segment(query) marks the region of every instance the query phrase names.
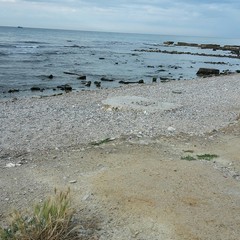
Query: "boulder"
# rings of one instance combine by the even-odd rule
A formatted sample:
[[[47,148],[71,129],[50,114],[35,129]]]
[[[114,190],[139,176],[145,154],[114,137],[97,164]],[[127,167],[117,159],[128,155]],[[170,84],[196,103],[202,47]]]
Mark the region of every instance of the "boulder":
[[[215,75],[219,75],[220,73],[219,69],[205,68],[199,68],[198,72],[196,74],[199,76],[204,76]]]

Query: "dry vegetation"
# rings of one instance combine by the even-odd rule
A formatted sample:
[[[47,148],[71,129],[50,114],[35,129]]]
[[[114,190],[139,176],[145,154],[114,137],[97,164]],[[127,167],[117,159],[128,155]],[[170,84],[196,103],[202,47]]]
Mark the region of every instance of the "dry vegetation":
[[[24,212],[14,211],[10,216],[9,226],[6,228],[0,228],[0,239],[3,240],[59,240],[78,239],[75,229],[76,229],[72,219],[74,212],[70,205],[70,190],[63,192],[58,193],[55,189],[55,193],[54,197],[50,197],[41,204],[37,204],[31,212]]]

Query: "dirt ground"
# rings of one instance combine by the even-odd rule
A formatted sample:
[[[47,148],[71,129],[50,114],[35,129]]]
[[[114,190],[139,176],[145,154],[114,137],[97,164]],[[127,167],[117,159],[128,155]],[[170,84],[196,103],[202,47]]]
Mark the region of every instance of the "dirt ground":
[[[81,220],[82,225],[79,229],[79,234],[87,239],[115,240],[120,239],[157,240],[161,239],[166,240],[172,239],[181,240],[240,240],[240,126],[239,122],[220,131],[199,137],[182,134],[168,137],[162,136],[152,139],[130,136],[126,136],[97,146],[90,143],[69,148],[56,149],[42,152],[0,152],[0,215],[2,225],[6,224],[5,219],[13,208],[23,209],[53,193],[54,188],[63,189],[71,188],[73,205],[76,210],[76,218]],[[190,156],[196,158],[198,154],[217,154],[219,156],[211,160],[197,160],[189,161],[180,158]],[[20,160],[21,166],[6,168],[7,163],[18,163]]]

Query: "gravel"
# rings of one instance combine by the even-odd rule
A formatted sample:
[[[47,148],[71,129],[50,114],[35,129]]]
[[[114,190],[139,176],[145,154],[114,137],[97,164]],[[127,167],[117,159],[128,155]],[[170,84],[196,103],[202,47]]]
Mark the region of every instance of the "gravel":
[[[67,93],[60,96],[55,96],[39,98],[39,97],[16,99],[0,100],[0,151],[13,150],[29,151],[58,148],[96,141],[111,137],[119,137],[123,135],[139,135],[147,137],[155,137],[161,135],[170,135],[184,133],[195,135],[201,135],[222,128],[235,121],[239,115],[240,111],[240,73],[235,75],[208,78],[185,81],[174,81],[166,83],[158,83],[150,85],[136,85],[113,89],[103,89],[95,91],[86,91]],[[159,102],[175,104],[181,106],[172,110],[151,112],[146,110],[116,109],[107,109],[101,102],[109,97],[115,97],[117,96],[137,96],[152,99]]]

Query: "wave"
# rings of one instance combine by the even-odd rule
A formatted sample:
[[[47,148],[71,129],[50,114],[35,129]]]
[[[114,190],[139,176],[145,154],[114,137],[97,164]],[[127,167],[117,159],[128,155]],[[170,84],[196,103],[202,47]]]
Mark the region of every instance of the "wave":
[[[18,46],[20,45],[16,45],[15,48],[37,48],[41,47],[38,45],[34,45],[30,46],[24,45]]]

